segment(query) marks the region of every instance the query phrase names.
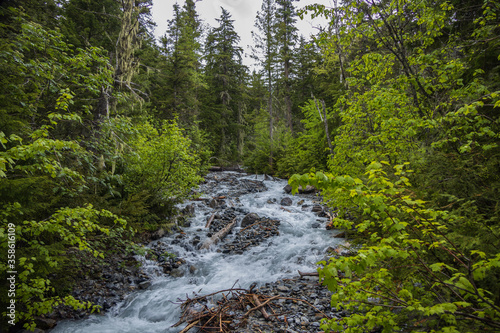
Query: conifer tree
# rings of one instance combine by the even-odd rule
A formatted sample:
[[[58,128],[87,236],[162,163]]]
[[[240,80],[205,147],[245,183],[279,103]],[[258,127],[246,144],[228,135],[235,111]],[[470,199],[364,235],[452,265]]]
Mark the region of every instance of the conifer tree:
[[[161,118],[166,119],[174,117],[179,117],[180,125],[186,128],[191,128],[195,126],[199,111],[199,101],[198,92],[202,84],[200,72],[200,57],[201,47],[199,40],[201,35],[200,26],[200,22],[193,0],[187,0],[182,9],[178,4],[174,4],[174,17],[169,22],[167,33],[163,38],[162,42],[167,59],[165,87],[168,93],[167,95],[166,108],[160,116]]]
[[[256,17],[255,26],[258,30],[252,33],[255,45],[254,54],[254,58],[261,66],[267,90],[267,108],[269,115],[269,131],[270,145],[269,166],[272,171],[273,165],[273,124],[274,120],[273,103],[275,91],[276,73],[276,67],[278,47],[276,37],[277,33],[276,14],[276,5],[275,0],[263,0],[261,8]]]
[[[294,48],[298,39],[296,23],[297,19],[297,14],[293,3],[299,0],[276,0],[277,8],[276,12],[277,28],[277,36],[279,48],[278,56],[280,64],[280,69],[281,73],[280,78],[280,83],[283,87],[283,91],[282,93],[285,104],[285,113],[288,127],[293,133],[292,104],[292,84],[291,80],[292,76],[292,63]]]
[[[243,94],[246,68],[242,63],[242,48],[238,45],[240,38],[236,32],[229,12],[222,7],[222,14],[218,20],[219,26],[211,30],[207,37],[205,49],[205,58],[206,64],[205,73],[208,86],[205,107],[202,114],[204,128],[211,136],[214,141],[216,154],[226,159],[233,160],[240,157],[236,154],[242,150],[240,146],[242,142],[236,138],[241,138],[242,124],[243,119],[242,115],[243,109],[240,103]]]

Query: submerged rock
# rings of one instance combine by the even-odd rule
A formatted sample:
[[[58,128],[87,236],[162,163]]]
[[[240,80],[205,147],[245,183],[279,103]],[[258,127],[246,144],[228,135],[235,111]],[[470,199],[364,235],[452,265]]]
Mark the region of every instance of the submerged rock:
[[[286,197],[282,199],[280,203],[283,206],[291,206],[293,202],[291,198]]]

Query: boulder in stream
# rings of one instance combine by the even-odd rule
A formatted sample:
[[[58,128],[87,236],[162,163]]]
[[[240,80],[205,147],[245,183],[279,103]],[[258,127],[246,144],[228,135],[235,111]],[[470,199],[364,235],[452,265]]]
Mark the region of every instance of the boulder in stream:
[[[293,200],[287,197],[286,197],[282,199],[280,203],[281,206],[291,206],[293,202],[291,201]]]
[[[249,213],[242,219],[241,223],[241,227],[244,228],[254,223],[258,220],[259,220],[259,216],[255,213]]]

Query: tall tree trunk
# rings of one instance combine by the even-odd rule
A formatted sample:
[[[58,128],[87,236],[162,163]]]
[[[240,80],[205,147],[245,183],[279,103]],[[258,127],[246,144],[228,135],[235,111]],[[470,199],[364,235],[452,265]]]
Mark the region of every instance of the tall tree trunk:
[[[320,100],[320,101],[322,105],[323,112],[323,116],[322,114],[318,103],[314,95],[311,92],[311,96],[314,100],[317,109],[321,120],[322,120],[325,130],[325,132],[329,149],[330,153],[330,157],[333,158],[334,154],[334,147],[333,147],[329,132],[327,120],[327,115],[326,108],[324,100]]]
[[[237,146],[238,156],[239,160],[241,160],[243,155],[244,141],[244,132],[243,128],[244,122],[243,113],[245,105],[241,102],[239,103],[238,104],[238,137]]]
[[[274,114],[273,116],[272,97],[272,86],[271,84],[272,76],[270,68],[268,71],[268,90],[269,94],[268,101],[269,123],[270,146],[269,163],[271,172],[272,174],[273,168],[273,120]]]
[[[290,63],[289,59],[286,59],[284,63],[285,86],[285,95],[284,99],[285,101],[286,113],[287,123],[290,130],[293,134],[292,110],[291,91],[289,80],[290,68]],[[289,55],[285,55],[286,57]]]

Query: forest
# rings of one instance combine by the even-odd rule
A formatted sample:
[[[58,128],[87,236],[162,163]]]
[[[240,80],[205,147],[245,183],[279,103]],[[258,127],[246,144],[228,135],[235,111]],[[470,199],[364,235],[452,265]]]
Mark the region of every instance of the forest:
[[[190,197],[211,166],[241,167],[250,173],[261,173],[288,179],[293,187],[312,185],[321,190],[324,200],[339,216],[332,222],[360,247],[356,254],[322,262],[318,269],[320,281],[333,292],[332,307],[342,306],[350,315],[340,319],[322,320],[321,329],[326,332],[492,332],[500,330],[500,6],[499,0],[333,0],[331,7],[321,5],[297,6],[297,0],[263,0],[252,30],[254,41],[251,54],[256,65],[252,70],[243,64],[244,52],[230,12],[224,8],[215,28],[207,25],[198,15],[195,0],[186,0],[172,5],[173,16],[161,38],[154,38],[151,12],[152,0],[5,0],[0,5],[0,277],[5,282],[16,269],[16,289],[14,295],[2,286],[0,298],[2,321],[9,320],[9,306],[15,299],[17,327],[36,328],[35,318],[63,305],[87,309],[94,306],[70,295],[81,261],[102,258],[116,251],[138,251],[141,234],[174,227],[170,218],[177,213],[177,204]],[[329,25],[310,38],[302,36],[295,23],[306,15],[327,18]]]

